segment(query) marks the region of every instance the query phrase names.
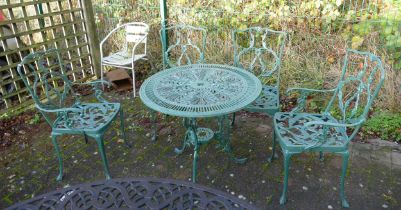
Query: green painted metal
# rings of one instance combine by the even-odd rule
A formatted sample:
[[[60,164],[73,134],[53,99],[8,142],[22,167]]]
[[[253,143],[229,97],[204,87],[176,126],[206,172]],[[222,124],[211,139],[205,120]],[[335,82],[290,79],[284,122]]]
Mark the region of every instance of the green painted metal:
[[[281,60],[287,36],[286,32],[280,31],[275,31],[268,28],[254,27],[253,27],[242,30],[235,30],[232,32],[234,52],[234,65],[253,73],[260,79],[263,85],[262,92],[258,98],[245,108],[245,110],[253,112],[259,112],[271,115],[279,111],[279,95],[280,73]],[[235,114],[233,114],[232,126],[234,124],[235,118]]]
[[[110,85],[108,82],[100,80],[86,83],[72,83],[69,79],[59,51],[55,49],[42,52],[32,53],[25,57],[18,66],[18,72],[34,101],[36,106],[42,114],[52,129],[51,136],[59,163],[59,174],[56,180],[61,181],[63,174],[63,167],[61,153],[57,141],[57,137],[66,134],[79,134],[84,135],[86,142],[88,136],[94,138],[98,145],[104,168],[106,178],[110,179],[108,164],[104,148],[103,136],[105,132],[117,115],[120,114],[120,128],[125,142],[126,138],[124,128],[124,121],[123,112],[120,104],[106,101],[102,96],[101,86],[104,84]],[[76,85],[89,85],[93,87],[95,97],[100,102],[96,103],[87,103],[81,102],[79,95],[75,93],[73,87]],[[36,66],[38,70],[35,72]]]
[[[246,162],[247,158],[238,158],[233,154],[230,141],[230,122],[226,115],[222,115],[218,117],[218,130],[214,132],[211,128],[198,127],[197,122],[197,118],[183,118],[183,123],[186,129],[185,135],[181,149],[175,148],[176,154],[182,154],[187,146],[194,145],[193,163],[192,176],[192,180],[195,184],[197,175],[197,163],[199,150],[200,146],[208,143],[214,138],[216,138],[218,142],[217,147],[228,154],[230,158],[235,162],[241,164]]]
[[[186,64],[203,63],[204,61],[204,53],[206,42],[206,30],[202,28],[199,28],[188,25],[174,25],[166,28],[162,27],[160,31],[161,41],[162,39],[163,59],[164,69],[179,66]],[[170,45],[165,41],[163,36],[167,36],[170,31],[173,33],[169,38]],[[197,43],[196,37],[201,37],[200,43]]]
[[[162,44],[162,54],[166,53],[168,44],[168,34],[166,33],[167,21],[167,5],[166,0],[160,0],[160,10],[161,24],[161,28],[160,32]],[[167,64],[165,59],[163,59],[163,65],[166,66]]]
[[[241,109],[258,97],[262,87],[261,83],[258,78],[251,73],[237,67],[215,64],[192,64],[171,68],[157,73],[145,80],[140,89],[140,95],[141,99],[147,106],[153,110],[174,116],[193,118],[196,117],[212,117],[231,113]]]
[[[274,116],[274,132],[273,151],[270,160],[273,160],[275,151],[275,141],[278,141],[283,152],[284,160],[284,183],[282,195],[280,199],[281,204],[286,203],[286,197],[288,178],[288,171],[290,160],[292,155],[306,152],[319,152],[322,160],[322,152],[331,152],[337,154],[342,155],[343,161],[340,184],[340,194],[341,202],[343,207],[349,207],[344,192],[344,183],[347,167],[349,154],[348,147],[349,143],[355,136],[365,121],[374,99],[377,95],[384,81],[385,73],[381,60],[376,56],[370,53],[353,50],[347,50],[344,60],[341,78],[336,88],[329,90],[319,90],[300,88],[293,88],[288,90],[289,93],[295,91],[301,94],[298,100],[298,107],[294,108],[291,112],[277,112]],[[332,96],[325,110],[321,113],[311,113],[303,112],[306,104],[307,96],[313,93],[330,93]]]
[[[167,69],[153,75],[144,82],[140,89],[140,97],[144,104],[152,110],[152,122],[155,118],[153,113],[156,111],[169,115],[184,117],[184,125],[187,130],[184,139],[182,147],[174,149],[177,154],[181,154],[187,146],[194,145],[193,174],[193,182],[196,182],[198,151],[200,146],[207,143],[215,137],[218,141],[219,148],[226,152],[231,158],[238,163],[242,163],[247,159],[241,158],[237,158],[233,155],[230,140],[230,122],[226,115],[239,110],[246,106],[258,97],[262,89],[262,85],[259,79],[251,73],[237,67],[213,64],[192,64]],[[219,130],[215,132],[208,128],[199,128],[197,124],[197,118],[204,117],[218,117]],[[154,136],[157,132],[153,130]],[[157,137],[153,136],[153,140]]]

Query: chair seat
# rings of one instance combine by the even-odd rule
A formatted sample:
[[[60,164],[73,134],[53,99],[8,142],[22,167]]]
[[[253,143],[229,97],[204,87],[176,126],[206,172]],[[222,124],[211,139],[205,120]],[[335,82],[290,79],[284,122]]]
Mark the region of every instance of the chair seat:
[[[271,86],[263,85],[261,93],[259,97],[244,109],[249,111],[256,112],[266,112],[273,115],[274,113],[278,111],[279,107],[278,98],[278,92],[277,87]]]
[[[274,125],[276,136],[279,141],[282,148],[294,152],[301,152],[305,150],[318,151],[327,151],[338,152],[347,149],[348,139],[345,127],[328,127],[327,131],[327,135],[325,139],[322,138],[323,134],[323,126],[317,125],[306,127],[305,124],[312,121],[318,121],[335,123],[339,123],[336,119],[328,115],[304,113],[299,113],[277,112],[274,117]]]
[[[116,53],[115,53],[103,58],[103,60],[102,64],[105,65],[123,66],[132,65],[132,63],[140,59],[142,59],[146,56],[145,54],[141,54],[135,55],[133,61],[132,58],[132,54],[126,51],[121,51]]]
[[[77,133],[84,132],[88,134],[95,133],[100,133],[107,128],[107,127],[116,116],[120,109],[120,103],[84,103],[77,105],[73,106],[73,108],[78,108],[82,110],[82,113],[72,112],[68,112],[67,115],[59,115],[56,120],[53,127],[53,132],[60,133]]]

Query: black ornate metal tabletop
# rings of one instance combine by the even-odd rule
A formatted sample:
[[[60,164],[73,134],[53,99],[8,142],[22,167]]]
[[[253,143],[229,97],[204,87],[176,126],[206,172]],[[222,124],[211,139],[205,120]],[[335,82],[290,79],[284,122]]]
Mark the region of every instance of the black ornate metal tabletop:
[[[187,209],[217,209],[222,210],[241,209],[245,210],[258,208],[252,206],[246,201],[220,191],[190,182],[169,179],[147,178],[125,178],[121,179],[114,179],[82,184],[65,188],[41,195],[14,205],[7,209],[144,209],[148,210],[159,209],[168,210],[172,209],[176,210]]]

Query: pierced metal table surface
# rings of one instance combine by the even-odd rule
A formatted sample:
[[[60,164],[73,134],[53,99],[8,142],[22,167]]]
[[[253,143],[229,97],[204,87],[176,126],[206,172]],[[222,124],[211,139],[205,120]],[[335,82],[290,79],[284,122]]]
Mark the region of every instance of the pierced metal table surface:
[[[258,78],[251,73],[242,69],[231,66],[212,64],[193,64],[167,69],[157,73],[145,80],[140,89],[140,97],[144,104],[156,111],[169,115],[192,118],[199,117],[207,117],[218,116],[235,112],[241,109],[254,101],[261,93],[262,85]]]
[[[244,163],[246,158],[236,158],[232,152],[230,137],[230,122],[227,115],[243,108],[254,101],[260,94],[262,89],[262,85],[259,79],[251,73],[243,69],[230,66],[214,64],[193,64],[167,69],[157,73],[145,80],[140,89],[140,97],[144,104],[152,110],[152,140],[155,141],[157,136],[154,110],[169,115],[184,117],[183,123],[186,129],[183,143],[181,148],[175,148],[176,154],[181,154],[187,146],[194,146],[192,181],[196,183],[197,166],[197,162],[200,145],[205,144],[215,138],[218,140],[218,147],[228,154],[231,159],[238,163]],[[199,128],[196,120],[203,117],[219,117],[218,124],[219,129],[216,132],[209,128]]]
[[[18,209],[144,209],[148,210],[155,209],[174,209],[178,210],[185,209],[217,209],[221,210],[242,209],[257,209],[246,202],[226,193],[196,184],[188,182],[168,179],[148,178],[124,178],[122,179],[113,179],[78,185],[65,188],[59,190],[35,197],[7,208],[11,210]]]

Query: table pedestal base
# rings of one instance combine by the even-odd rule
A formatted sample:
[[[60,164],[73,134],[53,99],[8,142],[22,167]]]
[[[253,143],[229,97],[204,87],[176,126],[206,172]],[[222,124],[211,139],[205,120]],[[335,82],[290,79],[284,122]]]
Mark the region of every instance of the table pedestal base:
[[[239,158],[235,157],[232,151],[230,139],[230,133],[231,123],[227,116],[220,116],[218,122],[219,130],[215,132],[208,128],[198,128],[196,118],[184,118],[184,125],[187,129],[185,135],[182,147],[181,149],[175,147],[175,152],[180,155],[184,151],[187,146],[193,145],[194,147],[193,168],[193,172],[192,181],[196,183],[197,166],[197,162],[199,146],[208,143],[214,136],[218,141],[217,148],[221,149],[229,155],[230,159],[234,160],[237,163],[244,163],[248,158]]]

